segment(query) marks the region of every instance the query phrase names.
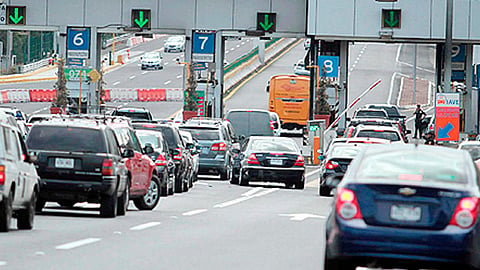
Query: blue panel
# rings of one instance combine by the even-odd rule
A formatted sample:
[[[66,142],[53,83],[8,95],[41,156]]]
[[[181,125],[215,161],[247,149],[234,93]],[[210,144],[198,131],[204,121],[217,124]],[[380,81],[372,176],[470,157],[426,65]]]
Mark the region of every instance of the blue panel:
[[[339,76],[339,57],[337,56],[324,56],[322,55],[318,57],[318,65],[321,69],[320,72],[320,76],[325,77],[335,77],[335,78]]]
[[[67,43],[67,50],[89,50],[90,46],[90,28],[68,28],[67,37],[68,42]]]
[[[192,44],[193,42],[192,48],[192,52],[196,54],[214,54],[215,52],[215,33],[202,33],[194,32],[193,35]]]

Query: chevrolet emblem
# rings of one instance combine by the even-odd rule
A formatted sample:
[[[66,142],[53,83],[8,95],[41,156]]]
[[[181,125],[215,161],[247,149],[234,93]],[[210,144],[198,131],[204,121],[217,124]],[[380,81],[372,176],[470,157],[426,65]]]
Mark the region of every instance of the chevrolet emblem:
[[[405,187],[406,188],[401,188],[398,190],[399,194],[406,196],[411,196],[415,194],[416,194],[416,190],[411,188]]]

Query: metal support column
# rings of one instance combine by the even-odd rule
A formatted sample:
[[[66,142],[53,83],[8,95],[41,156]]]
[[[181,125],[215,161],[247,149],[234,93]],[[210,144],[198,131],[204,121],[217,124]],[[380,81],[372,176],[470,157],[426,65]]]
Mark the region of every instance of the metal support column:
[[[265,63],[265,41],[260,39],[259,38],[258,45],[259,61],[261,65],[264,65]]]
[[[453,0],[447,0],[446,13],[446,29],[445,40],[444,61],[445,65],[444,80],[444,92],[452,92],[451,87],[451,80],[452,72],[451,68],[452,58],[452,46],[453,12]]]
[[[476,129],[477,118],[477,112],[476,114],[477,108],[473,105],[477,102],[473,99],[474,96],[472,87],[473,83],[472,84],[473,76],[473,44],[466,44],[466,66],[465,70],[466,74],[466,89],[467,93],[464,97],[465,101],[464,106],[465,106],[464,110],[465,132],[468,133],[475,133]]]
[[[10,30],[8,30],[7,33],[7,37],[6,60],[6,72],[9,73],[10,69],[12,66],[12,62],[13,44],[13,32]]]
[[[347,41],[341,41],[340,48],[340,65],[339,84],[340,82],[339,105],[338,112],[342,112],[347,108],[348,104],[348,74],[349,42]],[[346,117],[344,117],[339,121],[338,126],[340,128],[346,128]]]
[[[96,27],[91,27],[91,46],[90,61],[90,65],[100,73],[102,67],[101,64],[101,34],[99,34]],[[89,107],[88,106],[90,112],[95,112],[98,107],[99,103],[99,98],[97,88],[97,83],[90,82],[88,103]]]
[[[313,120],[314,118],[315,100],[316,80],[317,74],[317,70],[316,68],[312,68],[311,70],[310,68],[310,86],[309,107],[309,120]],[[313,37],[311,37],[310,48],[310,66],[316,66],[318,69],[318,62],[319,40],[317,40]]]
[[[215,86],[214,95],[215,100],[214,101],[214,118],[223,118],[223,107],[224,85],[224,71],[223,66],[224,58],[225,42],[221,31],[216,32],[215,57],[215,61],[216,65],[215,78],[217,81],[217,85]]]
[[[441,87],[442,83],[443,73],[442,75],[443,65],[444,67],[443,62],[444,58],[443,57],[443,52],[444,48],[443,44],[437,44],[436,47],[436,51],[435,68],[436,74],[435,81],[435,85],[436,87],[435,92],[440,92]]]

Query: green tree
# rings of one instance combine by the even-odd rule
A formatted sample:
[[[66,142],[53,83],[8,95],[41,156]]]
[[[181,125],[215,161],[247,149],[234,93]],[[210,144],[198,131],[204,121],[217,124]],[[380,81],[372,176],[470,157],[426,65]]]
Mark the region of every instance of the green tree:
[[[197,101],[198,96],[196,92],[197,85],[197,81],[195,77],[195,72],[193,66],[194,65],[188,65],[189,73],[189,75],[187,79],[188,85],[186,90],[185,91],[185,95],[184,100],[185,98],[184,107],[184,111],[196,111],[198,110],[198,106]]]
[[[57,80],[57,81],[54,85],[54,89],[56,89],[56,92],[57,96],[52,105],[55,107],[58,107],[65,108],[68,103],[68,93],[67,88],[66,86],[67,82],[64,70],[64,63],[65,63],[64,59],[60,58],[58,61]]]

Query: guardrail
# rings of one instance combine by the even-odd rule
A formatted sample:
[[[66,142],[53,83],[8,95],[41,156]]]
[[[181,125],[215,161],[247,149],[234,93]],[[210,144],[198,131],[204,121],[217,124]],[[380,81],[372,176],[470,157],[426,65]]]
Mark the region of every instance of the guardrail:
[[[19,66],[19,71],[20,73],[24,73],[32,71],[37,69],[49,65],[49,60],[51,59],[47,58],[39,61],[21,66]]]

